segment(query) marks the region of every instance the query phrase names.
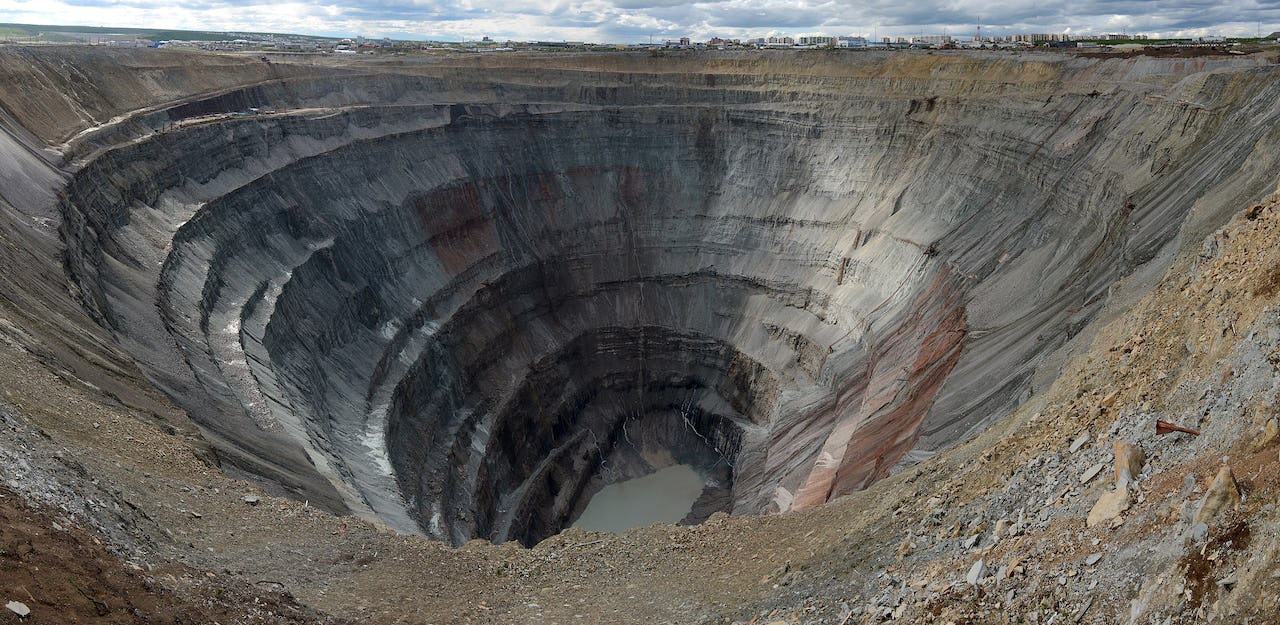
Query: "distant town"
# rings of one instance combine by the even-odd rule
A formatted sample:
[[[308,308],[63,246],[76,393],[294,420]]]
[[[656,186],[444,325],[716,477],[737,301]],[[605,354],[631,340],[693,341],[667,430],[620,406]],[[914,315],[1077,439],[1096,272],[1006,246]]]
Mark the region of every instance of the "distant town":
[[[644,43],[620,44],[601,44],[578,41],[529,41],[495,40],[486,36],[476,41],[417,41],[357,36],[348,38],[262,33],[220,33],[197,31],[169,31],[0,24],[0,43],[19,44],[75,43],[119,47],[166,47],[226,51],[247,50],[332,53],[339,54],[380,53],[413,50],[438,50],[460,52],[505,52],[534,49],[610,50],[621,49],[659,50],[804,49],[998,49],[1140,47],[1155,46],[1225,46],[1246,43],[1278,43],[1280,32],[1252,38],[1230,38],[1214,35],[1186,38],[1158,38],[1143,34],[1115,33],[1089,34],[1029,33],[989,36],[977,34],[963,36],[939,35],[919,35],[910,37],[840,36],[817,34],[747,38],[660,38]]]
[[[1084,47],[1135,42],[1140,44],[1152,41],[1146,34],[1109,34],[1076,36],[1050,33],[1028,33],[994,37],[973,36],[955,37],[947,35],[922,35],[910,37],[881,37],[810,35],[798,36],[774,36],[749,39],[734,39],[712,38],[704,42],[685,38],[664,40],[660,46],[667,48],[778,48],[801,49],[836,48],[897,48],[906,47],[929,48],[1009,48],[1042,46],[1053,47]],[[1185,39],[1161,39],[1160,42],[1180,42],[1188,44],[1224,44],[1228,39],[1220,35]]]

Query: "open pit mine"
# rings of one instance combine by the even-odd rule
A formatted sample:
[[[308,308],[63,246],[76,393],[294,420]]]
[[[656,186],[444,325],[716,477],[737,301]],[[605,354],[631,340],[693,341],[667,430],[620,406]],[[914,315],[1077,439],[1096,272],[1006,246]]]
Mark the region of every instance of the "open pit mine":
[[[1280,69],[1276,53],[1168,56],[988,52],[569,54],[402,56],[243,55],[49,46],[0,48],[0,479],[4,489],[0,600],[20,602],[0,617],[27,622],[196,622],[545,623],[1105,623],[1278,622],[1276,405],[1280,220],[1272,196],[1280,179]],[[678,468],[693,481],[670,521],[614,534],[573,528],[598,493]],[[98,550],[92,571],[58,560],[54,537]],[[1156,435],[1156,420],[1183,429]]]

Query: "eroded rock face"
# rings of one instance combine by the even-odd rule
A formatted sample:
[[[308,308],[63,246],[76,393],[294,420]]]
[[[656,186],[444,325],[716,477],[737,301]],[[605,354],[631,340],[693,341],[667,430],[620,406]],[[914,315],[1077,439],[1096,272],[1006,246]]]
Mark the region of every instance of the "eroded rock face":
[[[278,79],[149,111],[120,126],[86,134],[65,148],[73,170],[57,204],[67,268],[84,304],[154,380],[198,420],[230,469],[244,471],[321,505],[378,517],[393,527],[460,543],[474,537],[535,542],[567,525],[601,481],[601,466],[638,448],[631,436],[714,473],[723,494],[705,496],[701,512],[761,513],[815,505],[881,478],[911,450],[935,450],[1018,401],[1036,365],[1094,317],[1115,281],[1156,256],[1190,219],[1193,230],[1274,184],[1277,164],[1258,137],[1277,132],[1277,73],[1254,58],[1229,61],[870,55],[657,60],[626,56],[543,60],[539,67],[408,66],[278,72]],[[251,106],[277,112],[245,117],[222,115]]]

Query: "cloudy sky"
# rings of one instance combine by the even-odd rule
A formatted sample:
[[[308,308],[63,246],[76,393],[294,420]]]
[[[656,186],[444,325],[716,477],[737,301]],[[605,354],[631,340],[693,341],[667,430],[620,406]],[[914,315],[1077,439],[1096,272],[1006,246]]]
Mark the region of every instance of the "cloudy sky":
[[[498,39],[580,40],[594,42],[637,42],[684,36],[700,39],[716,36],[728,38],[802,34],[905,36],[920,34],[972,35],[981,22],[983,33],[999,35],[1026,32],[1102,33],[1107,32],[1145,33],[1162,36],[1207,35],[1248,36],[1280,30],[1280,0],[1006,0],[997,9],[987,0],[573,0],[318,0],[309,2],[256,0],[0,0],[0,22],[216,30],[243,30],[406,39],[468,40],[488,36]]]

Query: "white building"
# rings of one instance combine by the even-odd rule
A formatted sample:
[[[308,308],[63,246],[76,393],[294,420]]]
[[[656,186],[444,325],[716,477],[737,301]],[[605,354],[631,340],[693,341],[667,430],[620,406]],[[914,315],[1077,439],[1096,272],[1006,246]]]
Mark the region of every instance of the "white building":
[[[1055,33],[1026,33],[1012,35],[1005,37],[1005,41],[1017,43],[1033,43],[1066,41],[1070,38],[1066,35]]]
[[[799,45],[806,46],[832,46],[836,45],[837,41],[835,37],[820,35],[815,35],[811,36],[801,36],[799,39]]]
[[[944,45],[952,44],[953,40],[949,35],[929,35],[925,36],[915,36],[911,38],[911,44]]]

